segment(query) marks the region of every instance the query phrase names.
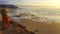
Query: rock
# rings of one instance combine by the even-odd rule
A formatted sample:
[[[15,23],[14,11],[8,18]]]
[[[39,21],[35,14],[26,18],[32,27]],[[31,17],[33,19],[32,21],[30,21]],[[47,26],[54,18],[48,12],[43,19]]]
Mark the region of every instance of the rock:
[[[13,21],[11,21],[11,23],[10,28],[2,29],[1,31],[1,27],[0,29],[0,34],[30,34],[34,33],[29,31],[22,25],[18,24]],[[1,24],[0,27],[2,26],[3,26],[3,23],[0,23]]]

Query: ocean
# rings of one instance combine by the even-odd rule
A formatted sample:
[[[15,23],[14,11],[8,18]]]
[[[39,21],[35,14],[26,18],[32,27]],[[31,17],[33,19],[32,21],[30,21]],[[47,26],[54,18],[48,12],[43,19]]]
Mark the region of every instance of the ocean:
[[[48,8],[34,7],[21,7],[18,9],[13,9],[15,10],[11,9],[9,11],[9,13],[8,13],[11,19],[12,20],[19,24],[24,25],[22,26],[26,26],[24,27],[29,31],[31,31],[35,33],[36,34],[59,34],[60,32],[60,23],[59,25],[60,21],[60,9],[58,8]]]
[[[60,8],[52,8],[48,7],[50,8],[44,7],[34,7],[27,6],[23,6],[19,7],[19,9],[9,9],[9,16],[13,17],[12,16],[14,17],[15,20],[15,18],[18,19],[20,18],[15,16],[19,16],[22,17],[31,18],[35,16],[36,17],[41,17],[38,19],[43,18],[43,19],[47,18],[47,19],[55,21],[60,22]],[[21,16],[21,15],[22,15],[23,16]],[[33,16],[32,17],[32,15],[33,15]]]

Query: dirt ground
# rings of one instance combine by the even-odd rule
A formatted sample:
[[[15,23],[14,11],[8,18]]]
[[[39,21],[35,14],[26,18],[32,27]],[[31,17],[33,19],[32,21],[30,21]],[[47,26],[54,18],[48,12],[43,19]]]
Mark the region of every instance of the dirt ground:
[[[6,27],[6,29],[3,29],[3,24],[4,23],[0,22],[0,34],[34,34],[34,33],[29,31],[22,25],[15,23],[12,21],[11,22],[10,27],[9,29],[7,24]]]

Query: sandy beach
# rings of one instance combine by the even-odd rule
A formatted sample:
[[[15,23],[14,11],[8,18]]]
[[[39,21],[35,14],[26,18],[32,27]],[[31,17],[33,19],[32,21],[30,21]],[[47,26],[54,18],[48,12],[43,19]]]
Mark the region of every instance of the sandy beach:
[[[39,22],[28,19],[20,19],[19,25],[20,24],[26,27],[27,30],[30,31],[34,32],[36,34],[60,34],[60,26],[59,28],[60,24],[60,23],[54,23],[56,22],[49,23]]]

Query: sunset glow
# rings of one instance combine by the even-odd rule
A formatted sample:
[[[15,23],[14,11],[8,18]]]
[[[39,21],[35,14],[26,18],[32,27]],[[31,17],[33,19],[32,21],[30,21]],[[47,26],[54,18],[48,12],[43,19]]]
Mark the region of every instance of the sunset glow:
[[[17,4],[28,5],[39,6],[43,5],[42,6],[44,5],[45,6],[60,6],[60,0],[15,0],[16,5]]]
[[[60,0],[13,0],[15,1],[11,0],[0,0],[0,1],[4,1],[16,4],[21,5],[25,5],[36,6],[55,6],[60,7]]]

